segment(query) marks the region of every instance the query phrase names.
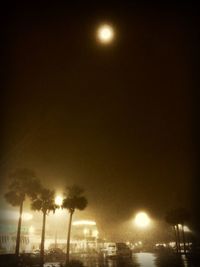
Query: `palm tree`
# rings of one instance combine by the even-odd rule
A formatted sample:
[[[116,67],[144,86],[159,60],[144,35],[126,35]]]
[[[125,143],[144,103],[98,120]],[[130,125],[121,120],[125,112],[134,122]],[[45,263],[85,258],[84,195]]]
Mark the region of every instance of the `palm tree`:
[[[41,188],[36,198],[32,200],[31,207],[32,210],[40,211],[43,213],[42,232],[41,238],[40,255],[40,266],[42,267],[44,263],[44,251],[45,235],[46,217],[47,214],[51,211],[55,212],[56,208],[58,207],[55,203],[55,192],[47,189],[45,188]]]
[[[179,252],[180,248],[180,236],[179,232],[178,223],[177,217],[176,210],[171,210],[166,214],[165,218],[166,222],[171,225],[174,231],[175,236],[176,248],[177,253]]]
[[[36,197],[35,196],[36,189],[40,187],[40,185],[39,181],[36,177],[34,171],[27,169],[23,168],[25,169],[18,169],[11,173],[9,177],[10,178],[8,186],[8,190],[5,194],[4,196],[7,202],[11,204],[12,206],[19,207],[19,217],[17,231],[15,253],[17,257],[19,256],[20,246],[21,225],[22,221],[23,205],[25,200],[27,196],[32,198]]]
[[[181,225],[182,237],[184,249],[184,253],[186,253],[185,235],[184,228],[185,222],[189,220],[189,216],[190,216],[187,210],[183,208],[177,208],[168,212],[165,218],[167,222],[173,226],[175,232],[176,242],[177,252],[181,251],[181,247],[180,244],[181,240],[180,235],[180,227]]]
[[[72,221],[72,217],[76,209],[80,210],[84,210],[86,207],[88,203],[87,199],[83,196],[84,190],[78,186],[74,185],[70,187],[66,187],[65,198],[64,198],[62,207],[67,209],[68,210],[70,215],[68,229],[67,243],[66,260],[66,266],[69,262],[69,258],[70,244],[70,238]]]
[[[190,216],[189,212],[186,209],[182,208],[178,208],[176,211],[177,215],[177,219],[179,223],[179,224],[181,227],[182,233],[182,237],[184,249],[184,253],[186,253],[186,246],[185,233],[184,229],[185,223],[189,220]]]

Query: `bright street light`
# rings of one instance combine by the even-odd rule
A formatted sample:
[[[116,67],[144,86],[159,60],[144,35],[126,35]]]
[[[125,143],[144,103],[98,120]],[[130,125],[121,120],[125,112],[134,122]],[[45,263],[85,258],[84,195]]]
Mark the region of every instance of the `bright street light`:
[[[89,234],[89,229],[85,228],[84,228],[83,232],[85,236]]]
[[[113,40],[114,36],[114,32],[113,28],[109,25],[107,24],[103,24],[105,25],[102,25],[98,28],[97,33],[97,37],[100,42],[104,44],[108,44],[109,43]]]
[[[30,234],[33,234],[35,232],[35,228],[32,226],[30,226],[29,231]]]
[[[26,221],[32,220],[33,216],[33,215],[27,212],[26,212],[22,214],[22,219]]]
[[[184,232],[191,232],[191,228],[190,230],[189,227],[185,225],[183,227]],[[178,226],[181,230],[182,226],[181,223],[180,225],[179,223]]]
[[[151,220],[150,219],[147,213],[145,212],[141,212],[137,213],[134,219],[134,223],[137,224],[135,225],[141,228],[147,228],[145,227],[149,226]]]
[[[58,196],[55,197],[55,204],[59,206],[62,206],[63,202],[63,197],[58,195]]]
[[[80,221],[76,221],[72,223],[72,225],[77,226],[78,226],[81,225],[79,226],[84,225],[96,225],[96,222],[95,221],[87,220],[78,220]]]

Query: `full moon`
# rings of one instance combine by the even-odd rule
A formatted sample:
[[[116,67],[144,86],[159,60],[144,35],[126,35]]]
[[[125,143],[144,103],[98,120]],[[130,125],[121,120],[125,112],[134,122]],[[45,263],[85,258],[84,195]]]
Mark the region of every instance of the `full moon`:
[[[134,222],[138,227],[143,228],[147,227],[150,223],[150,219],[148,215],[146,214],[148,213],[142,212],[138,212],[140,213],[136,214],[134,221]]]
[[[110,43],[113,40],[114,36],[114,31],[112,27],[109,25],[105,24],[101,26],[100,26],[97,31],[97,37],[100,42],[106,44]]]

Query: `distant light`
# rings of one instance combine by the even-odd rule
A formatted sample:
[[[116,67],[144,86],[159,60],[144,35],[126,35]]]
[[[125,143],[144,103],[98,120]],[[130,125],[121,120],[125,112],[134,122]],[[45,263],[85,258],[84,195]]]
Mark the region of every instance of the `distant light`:
[[[29,213],[26,213],[26,212],[22,214],[22,219],[26,221],[28,221],[32,219],[33,217],[33,215]]]
[[[185,232],[191,232],[191,231],[188,226],[184,226],[183,228]]]
[[[191,232],[191,231],[188,226],[184,225],[183,228],[184,232]],[[177,227],[182,228],[182,225],[180,224],[177,225],[179,226]]]
[[[165,243],[156,243],[155,247],[156,246],[157,247],[161,246],[166,247],[168,245]]]
[[[169,242],[169,246],[174,247],[175,247],[176,243],[174,242]]]
[[[143,228],[147,227],[150,223],[150,219],[148,215],[146,214],[148,213],[142,212],[138,212],[140,213],[136,214],[134,221],[134,222],[138,227]]]
[[[0,210],[0,213],[2,217],[1,218],[1,219],[10,220],[18,220],[19,216],[19,212],[17,211],[11,210],[13,211],[5,210]],[[22,218],[24,221],[28,221],[32,219],[33,217],[33,215],[27,212],[23,212],[22,217]]]
[[[63,197],[58,195],[59,196],[56,196],[55,200],[55,204],[59,206],[61,206],[63,203]]]
[[[110,43],[113,39],[114,37],[114,33],[113,29],[110,25],[106,24],[105,24],[101,26],[100,26],[97,32],[97,36],[100,42],[106,44]]]
[[[76,226],[81,225],[79,226],[84,225],[96,225],[96,222],[95,221],[85,220],[81,220],[73,222],[73,225]]]
[[[88,235],[89,233],[89,229],[85,228],[84,229],[83,231],[84,235]]]
[[[30,234],[33,234],[35,232],[35,228],[32,226],[30,226],[29,231]]]
[[[94,230],[92,233],[92,236],[97,238],[99,234],[98,230]]]

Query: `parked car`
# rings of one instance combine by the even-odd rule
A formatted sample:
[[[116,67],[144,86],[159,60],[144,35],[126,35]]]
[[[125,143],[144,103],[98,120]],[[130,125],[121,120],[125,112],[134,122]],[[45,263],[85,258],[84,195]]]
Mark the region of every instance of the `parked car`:
[[[106,256],[109,257],[130,257],[132,256],[132,252],[130,248],[124,243],[109,243],[106,250]]]

